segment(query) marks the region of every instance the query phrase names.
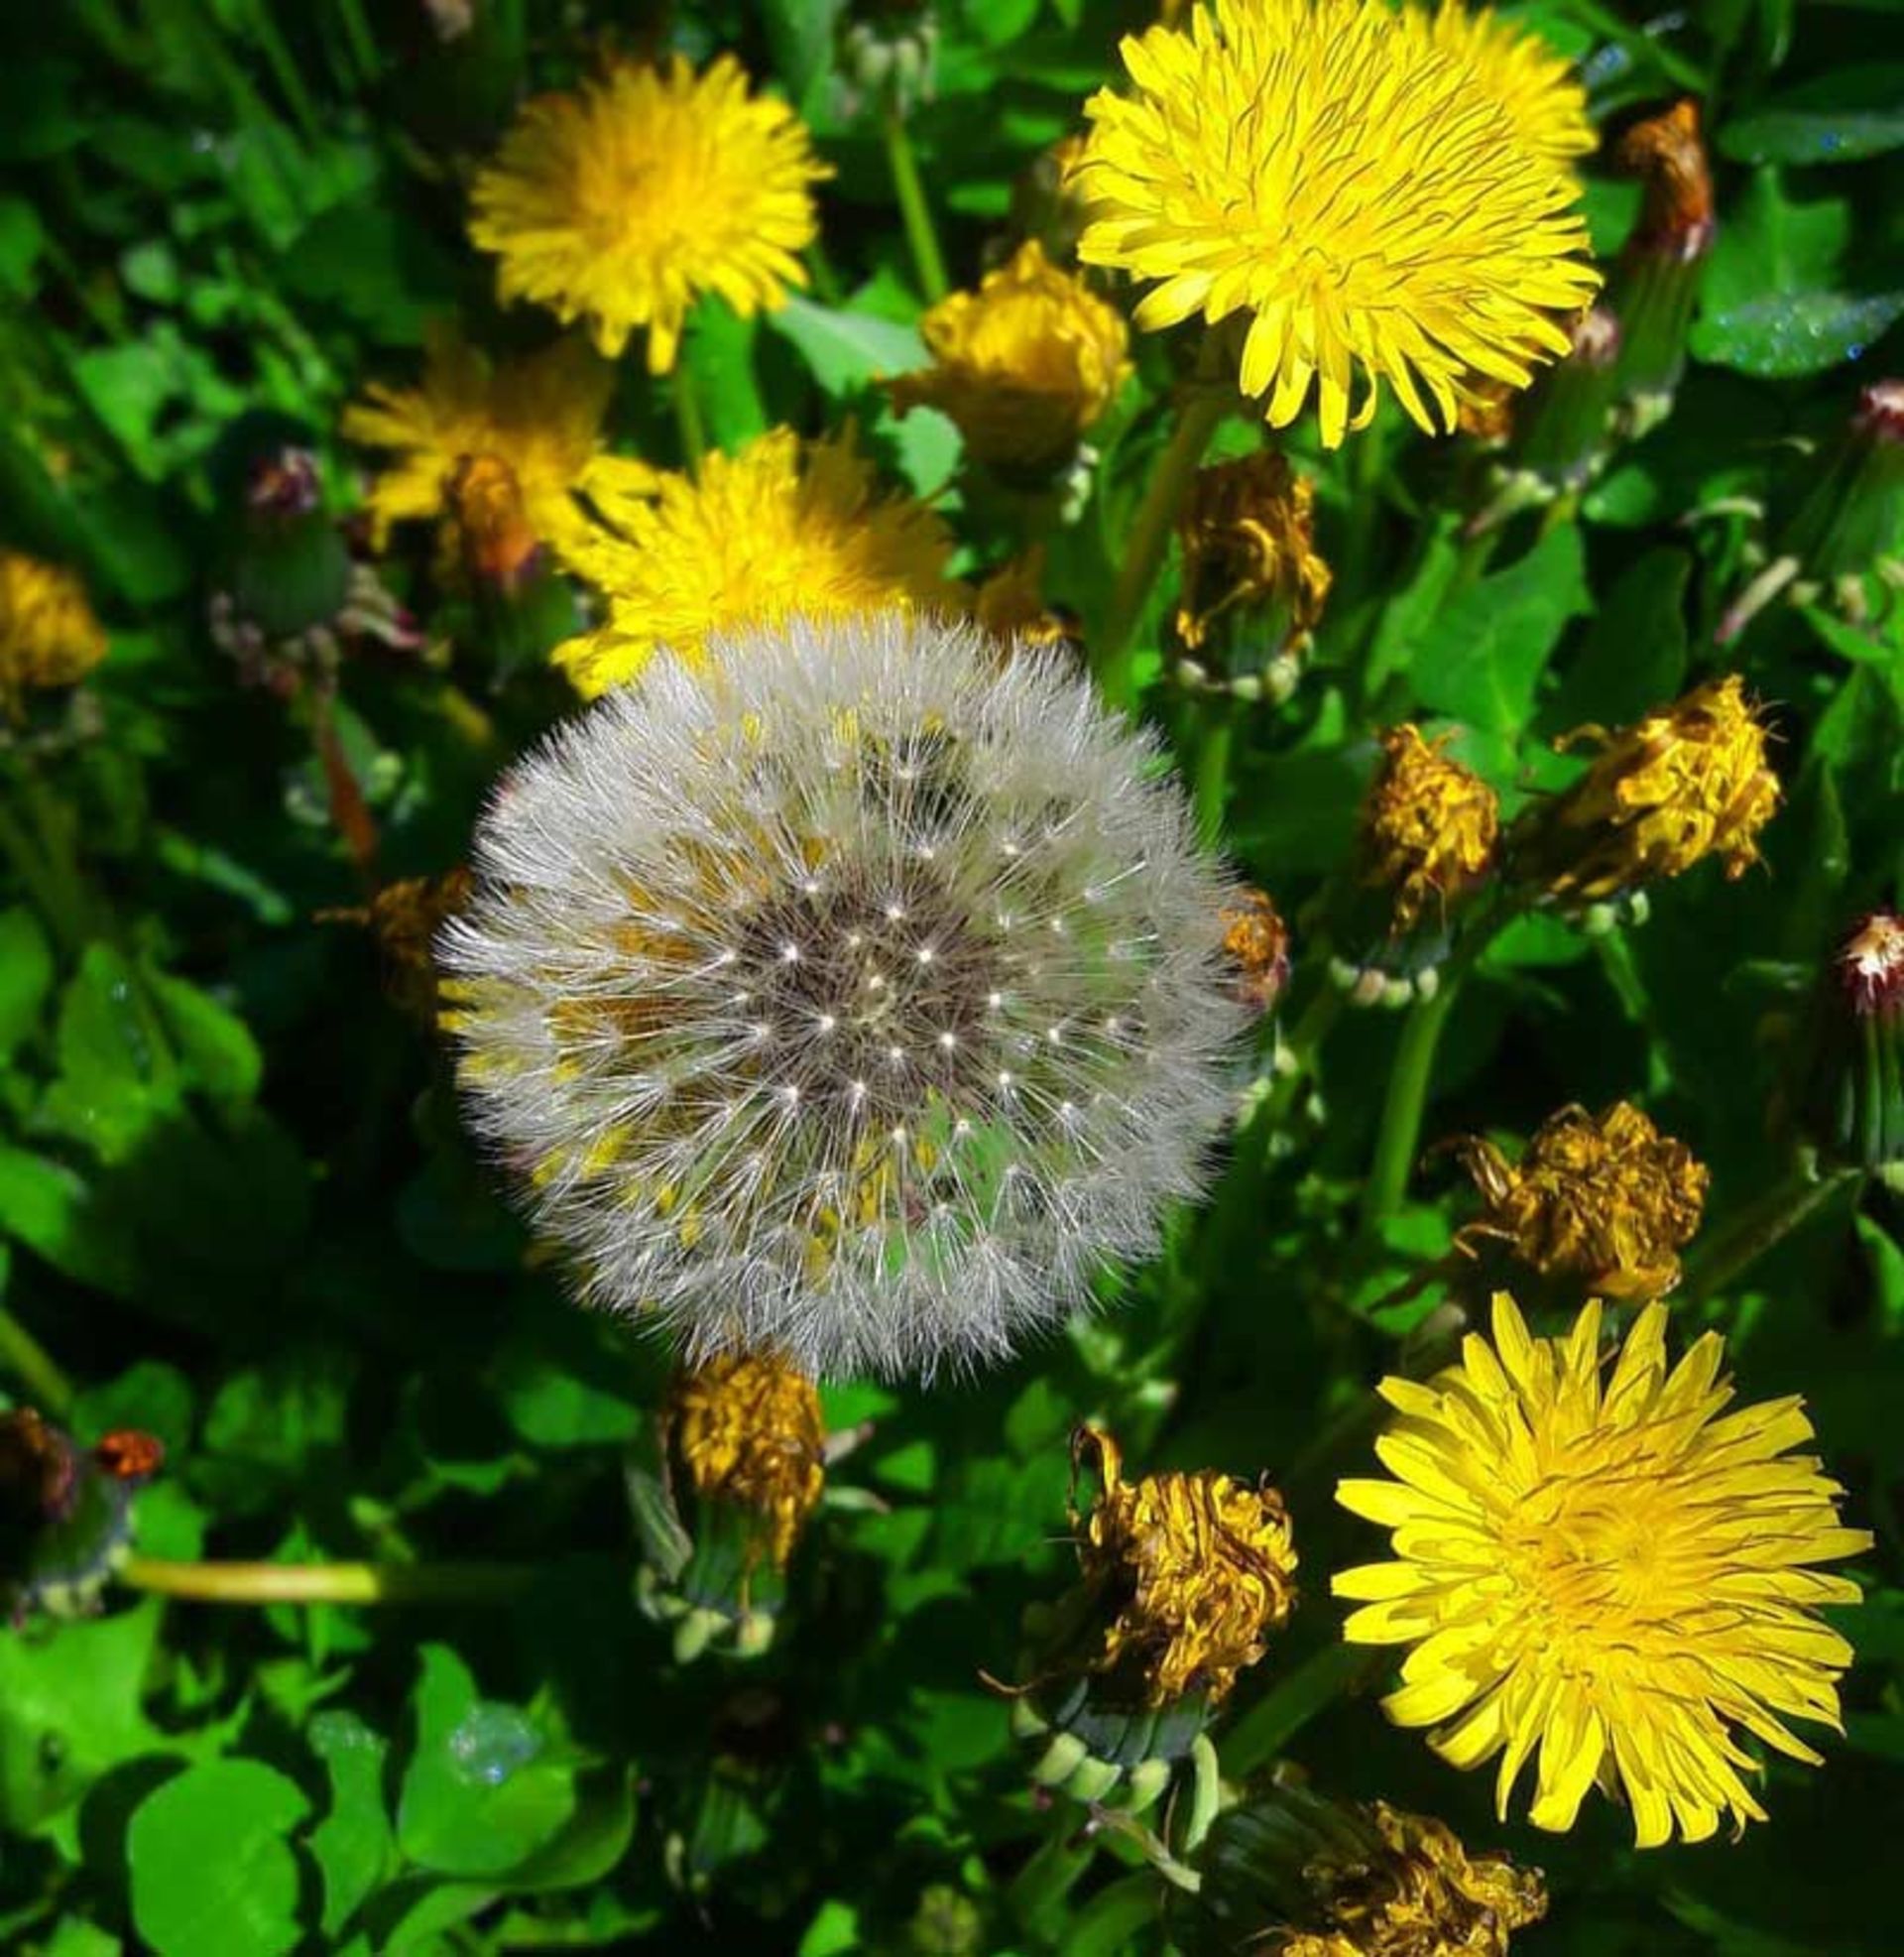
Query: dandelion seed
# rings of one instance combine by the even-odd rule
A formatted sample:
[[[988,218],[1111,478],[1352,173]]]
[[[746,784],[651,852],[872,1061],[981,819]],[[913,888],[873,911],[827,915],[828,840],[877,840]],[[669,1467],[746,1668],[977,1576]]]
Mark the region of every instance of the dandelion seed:
[[[1109,716],[1055,656],[1024,649],[1003,669],[980,630],[892,614],[791,624],[723,639],[698,674],[673,660],[582,716],[511,776],[476,838],[477,895],[441,941],[472,1118],[506,1161],[526,1162],[536,1224],[576,1259],[589,1299],[673,1328],[693,1361],[736,1349],[774,1349],[813,1374],[923,1372],[998,1358],[1080,1303],[1101,1264],[1150,1250],[1162,1205],[1202,1187],[1205,1146],[1227,1111],[1229,1041],[1242,1023],[1223,949],[1225,884],[1196,848],[1179,791],[1155,777],[1155,747]],[[1027,839],[1019,856],[1000,857],[1000,830]],[[1059,923],[1064,956],[1038,956]]]

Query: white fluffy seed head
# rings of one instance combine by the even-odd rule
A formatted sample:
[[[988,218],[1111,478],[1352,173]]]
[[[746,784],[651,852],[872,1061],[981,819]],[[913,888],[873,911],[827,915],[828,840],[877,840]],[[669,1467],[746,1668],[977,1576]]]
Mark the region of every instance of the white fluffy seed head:
[[[892,614],[733,634],[697,673],[669,660],[578,716],[506,778],[475,838],[476,895],[438,944],[472,1122],[526,1181],[536,1227],[573,1256],[591,1302],[652,1317],[678,1333],[692,1362],[735,1347],[774,1347],[817,1376],[923,1374],[997,1358],[1082,1301],[1100,1265],[1151,1251],[1164,1203],[1196,1194],[1229,1098],[1228,1048],[1244,1018],[1227,991],[1220,947],[1225,882],[1195,845],[1183,800],[1148,736],[1130,733],[1057,658],[1025,649],[1001,670],[995,642],[962,625]]]

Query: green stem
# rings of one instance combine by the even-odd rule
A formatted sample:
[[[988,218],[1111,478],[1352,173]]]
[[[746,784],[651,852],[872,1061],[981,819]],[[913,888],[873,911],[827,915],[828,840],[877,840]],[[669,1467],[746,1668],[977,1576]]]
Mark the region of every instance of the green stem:
[[[1194,809],[1198,836],[1206,847],[1214,847],[1221,836],[1228,789],[1229,766],[1234,746],[1236,717],[1234,708],[1224,701],[1209,706],[1197,732],[1191,759]]]
[[[1384,1654],[1337,1641],[1326,1646],[1281,1678],[1277,1685],[1233,1726],[1221,1748],[1225,1773],[1235,1781],[1276,1760],[1296,1734],[1378,1667]]]
[[[1155,1879],[1145,1873],[1134,1873],[1103,1889],[1077,1913],[1064,1932],[1064,1957],[1124,1957],[1124,1953],[1143,1946],[1136,1940],[1146,1928],[1154,1933],[1159,1911],[1159,1892]]]
[[[684,462],[690,473],[698,473],[707,449],[706,431],[700,401],[695,388],[691,369],[684,348],[678,358],[673,380],[673,403]]]
[[[883,120],[884,136],[893,186],[921,291],[928,304],[935,304],[947,295],[950,283],[904,118],[895,108],[888,108]]]
[[[1842,1169],[1820,1175],[1814,1169],[1800,1165],[1696,1248],[1686,1261],[1683,1295],[1689,1303],[1700,1303],[1726,1289],[1735,1279],[1835,1196],[1863,1180],[1863,1169]]]
[[[1098,1843],[1090,1833],[1080,1831],[1049,1836],[1013,1878],[1007,1892],[1008,1908],[1013,1920],[1034,1934],[1049,1937],[1055,1930],[1054,1918],[1062,1911],[1070,1894],[1095,1858]]]
[[[0,1365],[20,1382],[36,1409],[59,1418],[65,1416],[74,1399],[74,1389],[55,1360],[10,1311],[0,1306]]]
[[[505,1603],[530,1590],[541,1574],[534,1565],[464,1562],[425,1564],[347,1562],[322,1564],[229,1561],[173,1561],[134,1554],[115,1572],[120,1582],[150,1594],[220,1604],[345,1604]]]
[[[31,760],[22,760],[14,775],[25,824],[17,823],[10,810],[0,809],[0,846],[43,910],[56,939],[68,954],[76,957],[92,934],[90,894],[78,860],[67,811],[47,790]]]
[[[1451,965],[1442,970],[1440,986],[1432,998],[1417,1001],[1408,1011],[1390,1074],[1371,1164],[1364,1189],[1360,1228],[1365,1239],[1372,1238],[1401,1203],[1419,1153],[1421,1132],[1439,1042],[1459,989],[1460,974]]]
[[[1164,558],[1177,516],[1214,431],[1230,410],[1231,394],[1211,387],[1193,392],[1184,404],[1171,438],[1153,470],[1140,505],[1126,538],[1109,612],[1097,636],[1093,657],[1102,691],[1114,705],[1130,706],[1133,695],[1127,654]]]

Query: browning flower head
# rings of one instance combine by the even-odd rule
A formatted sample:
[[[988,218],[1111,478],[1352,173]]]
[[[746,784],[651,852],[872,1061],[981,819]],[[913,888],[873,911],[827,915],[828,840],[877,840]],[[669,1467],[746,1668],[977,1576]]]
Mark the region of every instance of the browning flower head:
[[[1237,998],[1253,1013],[1261,1014],[1272,1007],[1287,981],[1290,968],[1290,935],[1288,926],[1265,892],[1246,887],[1218,914],[1224,926],[1223,949],[1233,965]]]
[[[797,1539],[823,1489],[825,1430],[819,1397],[812,1380],[789,1363],[764,1354],[734,1353],[711,1360],[676,1377],[662,1414],[669,1447],[696,1495],[711,1502],[732,1504],[761,1518],[768,1528],[766,1548],[775,1569],[784,1570]]]
[[[1708,682],[1611,737],[1588,727],[1563,740],[1597,739],[1602,747],[1585,777],[1556,800],[1532,812],[1530,867],[1552,896],[1568,901],[1597,901],[1682,873],[1711,854],[1720,857],[1730,880],[1759,860],[1755,838],[1778,807],[1782,790],[1767,761],[1767,730],[1734,673]]]
[[[393,880],[379,889],[365,908],[321,913],[320,920],[360,923],[370,928],[384,962],[386,981],[391,997],[403,1008],[426,1015],[434,1008],[437,972],[432,948],[443,923],[467,905],[474,883],[468,868],[459,865],[440,875]]]
[[[1443,755],[1451,734],[1427,741],[1413,724],[1403,724],[1382,733],[1383,761],[1363,803],[1361,834],[1365,884],[1392,892],[1391,935],[1401,936],[1413,929],[1432,902],[1440,915],[1492,868],[1498,831],[1498,801],[1493,790],[1475,773]]]
[[[1836,959],[1839,976],[1853,1011],[1861,1016],[1896,1015],[1904,1010],[1904,918],[1894,913],[1877,910],[1859,921],[1843,944]]]
[[[1727,1812],[1737,1825],[1764,1815],[1743,1776],[1759,1771],[1740,1733],[1803,1762],[1820,1758],[1784,1722],[1793,1717],[1840,1725],[1836,1681],[1851,1649],[1816,1615],[1820,1605],[1857,1601],[1857,1585],[1809,1566],[1865,1551],[1870,1535],[1839,1525],[1840,1490],[1814,1457],[1787,1452],[1813,1436],[1796,1398],[1729,1412],[1721,1336],[1706,1332],[1675,1368],[1665,1359],[1666,1306],[1654,1301],[1640,1312],[1609,1375],[1602,1378],[1600,1303],[1587,1304],[1566,1338],[1531,1338],[1511,1297],[1495,1295],[1492,1342],[1470,1334],[1459,1362],[1426,1384],[1390,1378],[1379,1389],[1398,1414],[1375,1449],[1396,1480],[1347,1480],[1337,1490],[1345,1508],[1393,1530],[1393,1559],[1342,1572],[1334,1591],[1361,1603],[1344,1628],[1351,1643],[1413,1645],[1385,1710],[1398,1725],[1435,1727],[1429,1742],[1459,1768],[1500,1756],[1496,1799],[1503,1818],[1516,1779],[1538,1750],[1533,1825],[1568,1830],[1591,1786],[1625,1792],[1640,1847],[1710,1837]]]
[[[1676,1287],[1680,1275],[1679,1251],[1698,1230],[1711,1173],[1681,1141],[1661,1134],[1641,1110],[1619,1101],[1597,1118],[1579,1106],[1565,1107],[1542,1124],[1515,1164],[1484,1138],[1467,1138],[1460,1146],[1460,1156],[1484,1200],[1484,1216],[1456,1240],[1472,1251],[1467,1234],[1503,1241],[1523,1264],[1545,1277],[1577,1278],[1587,1291],[1620,1300],[1656,1298]]]
[[[710,636],[801,615],[812,618],[870,612],[897,604],[949,611],[961,609],[959,588],[945,575],[953,539],[931,508],[907,496],[884,494],[851,428],[805,444],[788,428],[771,430],[734,455],[708,454],[696,476],[656,472],[636,461],[616,457],[598,464],[590,494],[601,519],[564,549],[571,566],[604,593],[608,613],[602,626],[558,649],[555,657],[581,693],[590,697],[636,678],[661,649],[690,664],[703,660]]]
[[[686,310],[702,294],[715,293],[743,316],[781,305],[788,289],[808,282],[798,255],[818,234],[811,184],[833,174],[813,153],[807,131],[786,104],[750,95],[748,77],[732,56],[721,55],[700,74],[678,54],[663,67],[619,63],[575,92],[540,94],[525,104],[496,156],[474,180],[469,234],[477,247],[498,254],[501,299],[527,299],[550,308],[565,324],[584,319],[600,352],[616,359],[636,327],[648,328],[648,369],[656,374],[671,370]]]
[[[516,474],[507,462],[492,454],[476,454],[459,463],[449,479],[447,500],[454,520],[452,544],[458,568],[476,591],[514,594],[526,585],[545,559],[541,542],[529,519],[526,500]]]
[[[977,293],[955,292],[926,312],[919,327],[935,365],[889,383],[894,408],[902,414],[919,405],[939,409],[958,426],[968,456],[1007,477],[1046,478],[1071,460],[1081,439],[1111,406],[1129,373],[1128,331],[1122,315],[1073,275],[1049,263],[1036,240],[1022,245],[1009,263],[985,276]]]
[[[452,517],[468,523],[469,469],[480,462],[477,486],[513,479],[528,523],[539,540],[553,544],[576,533],[582,522],[574,497],[598,451],[601,424],[614,374],[578,337],[563,338],[536,355],[499,365],[463,340],[455,325],[437,323],[425,333],[425,369],[418,387],[400,389],[374,383],[345,412],[341,426],[345,438],[392,454],[371,485],[368,496],[375,544],[383,549],[393,524]]]
[[[16,723],[23,719],[30,693],[74,685],[106,658],[107,638],[92,610],[82,583],[73,572],[18,551],[0,549],[0,715]]]
[[[1280,453],[1264,450],[1199,470],[1177,527],[1183,559],[1182,595],[1175,617],[1175,635],[1186,650],[1197,653],[1207,644],[1218,622],[1240,613],[1271,612],[1282,622],[1282,637],[1307,637],[1320,617],[1333,580],[1330,567],[1313,546],[1314,483],[1295,474]]]
[[[1064,608],[1047,604],[1042,593],[1046,553],[1043,545],[1034,545],[988,576],[978,587],[971,611],[976,622],[991,635],[1012,647],[1023,645],[1076,652],[1082,644],[1077,617]]]
[[[1134,315],[1142,328],[1161,329],[1193,316],[1244,323],[1240,384],[1277,428],[1293,422],[1313,390],[1325,446],[1369,421],[1382,383],[1425,431],[1452,430],[1461,405],[1487,377],[1525,387],[1538,363],[1568,350],[1560,322],[1598,290],[1575,184],[1548,148],[1537,147],[1502,92],[1501,30],[1396,12],[1377,0],[1215,0],[1195,9],[1186,32],[1158,26],[1122,44],[1133,93],[1099,92],[1086,106],[1093,127],[1075,176],[1094,212],[1079,257],[1152,284]],[[1543,133],[1555,125],[1544,107],[1530,117]]]
[[[1711,248],[1716,230],[1714,188],[1696,100],[1688,97],[1661,113],[1632,125],[1614,146],[1613,161],[1620,170],[1643,181],[1643,208],[1625,249],[1630,253],[1649,253],[1684,262],[1702,258]]]
[[[1307,1873],[1314,1888],[1317,1928],[1288,1928],[1272,1934],[1261,1946],[1266,1957],[1506,1957],[1513,1932],[1543,1918],[1548,1896],[1540,1871],[1518,1867],[1503,1853],[1471,1855],[1446,1823],[1377,1802],[1357,1811],[1365,1829],[1376,1839],[1374,1850],[1319,1859]]]
[[[1079,1556],[1087,1583],[1100,1586],[1115,1610],[1095,1671],[1134,1673],[1148,1705],[1160,1708],[1196,1691],[1214,1703],[1227,1696],[1239,1671],[1262,1657],[1268,1634],[1284,1625],[1294,1605],[1297,1558],[1282,1498],[1265,1483],[1254,1487],[1215,1471],[1163,1473],[1124,1482],[1118,1445],[1108,1433],[1087,1426],[1073,1438],[1074,1462],[1093,1457],[1103,1486],[1088,1518],[1073,1514],[1073,1524],[1084,1528]]]
[[[476,838],[477,895],[437,945],[473,1120],[529,1182],[536,1223],[578,1262],[589,1299],[677,1329],[693,1362],[723,1351],[772,1348],[812,1374],[929,1372],[994,1357],[1079,1304],[1102,1262],[1147,1250],[1164,1201],[1202,1186],[1206,1143],[1228,1110],[1227,1046],[1243,1016],[1228,995],[1220,945],[1223,883],[1197,849],[1180,790],[1155,776],[1155,745],[1108,714],[1064,661],[1028,649],[1007,664],[977,628],[890,613],[858,619],[800,620],[716,641],[699,673],[671,661],[583,714],[507,778]]]

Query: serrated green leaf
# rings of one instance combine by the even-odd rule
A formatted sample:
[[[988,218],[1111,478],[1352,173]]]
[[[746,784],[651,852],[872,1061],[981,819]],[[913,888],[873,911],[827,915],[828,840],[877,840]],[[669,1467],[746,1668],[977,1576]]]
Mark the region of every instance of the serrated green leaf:
[[[1853,162],[1904,146],[1904,66],[1881,63],[1826,73],[1774,96],[1722,127],[1717,144],[1722,154],[1736,161],[1754,164],[1822,165]]]
[[[1834,292],[1775,293],[1727,309],[1709,312],[1693,327],[1690,348],[1700,359],[1759,378],[1790,378],[1819,373],[1860,356],[1904,314],[1904,291],[1862,295]]]

